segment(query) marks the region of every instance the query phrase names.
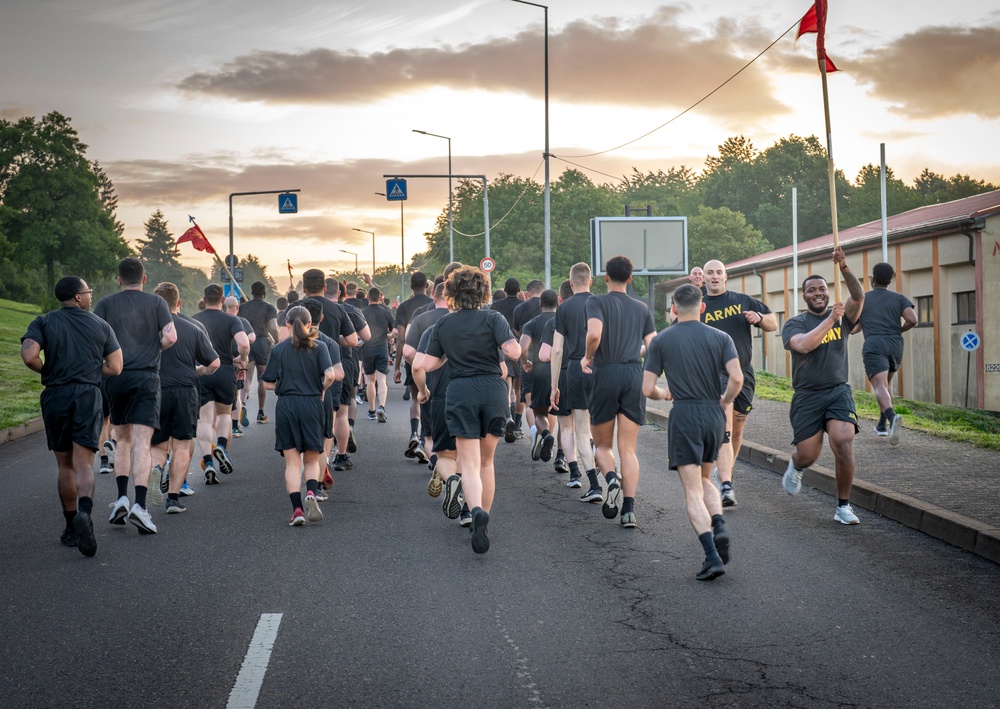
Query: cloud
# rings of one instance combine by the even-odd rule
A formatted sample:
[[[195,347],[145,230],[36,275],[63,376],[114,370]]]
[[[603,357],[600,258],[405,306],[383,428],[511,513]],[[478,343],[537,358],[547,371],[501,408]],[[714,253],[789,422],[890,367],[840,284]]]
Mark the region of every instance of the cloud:
[[[396,49],[368,54],[319,48],[296,53],[257,51],[235,58],[216,69],[192,74],[180,81],[178,87],[184,91],[229,98],[239,101],[284,104],[358,104],[375,102],[403,92],[415,92],[432,87],[446,87],[458,91],[483,90],[541,96],[543,88],[541,31],[535,29],[473,45]],[[604,104],[679,108],[688,106],[730,76],[773,38],[752,23],[740,25],[723,20],[699,33],[679,24],[680,10],[665,7],[644,20],[628,26],[612,18],[570,22],[562,31],[550,35],[550,95],[553,100],[577,104]],[[702,111],[726,117],[737,111],[745,121],[787,112],[788,108],[774,98],[769,77],[764,71],[748,71],[703,105]]]
[[[959,115],[973,115],[987,120],[1000,118],[1000,95],[995,90],[993,79],[1000,75],[1000,26],[962,28],[937,26],[924,28],[901,37],[884,47],[868,50],[858,61],[844,62],[844,67],[861,83],[871,86],[871,95],[896,105],[896,112],[915,118],[928,119]]]
[[[34,117],[34,112],[29,109],[11,102],[0,102],[0,120],[5,120],[15,122],[25,117]]]

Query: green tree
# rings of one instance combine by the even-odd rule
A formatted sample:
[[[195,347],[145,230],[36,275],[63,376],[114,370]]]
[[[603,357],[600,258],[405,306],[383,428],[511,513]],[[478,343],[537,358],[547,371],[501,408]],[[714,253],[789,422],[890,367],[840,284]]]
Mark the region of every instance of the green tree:
[[[750,226],[742,214],[725,207],[715,208],[702,206],[696,214],[688,219],[689,245],[689,263],[691,267],[702,265],[713,258],[726,263],[730,263],[764,253],[773,249],[773,245],[757,230]]]
[[[259,258],[251,253],[239,260],[239,268],[243,268],[243,279],[240,285],[246,297],[251,299],[250,288],[253,282],[262,281],[266,287],[265,299],[272,300],[279,295],[283,295],[286,291],[279,293],[276,283],[267,273],[267,268],[260,262]],[[222,270],[217,260],[213,265],[210,278],[211,282],[222,283]]]
[[[840,224],[846,227],[854,226],[881,219],[881,171],[878,165],[868,164],[861,168],[854,185],[848,196],[848,205],[839,216]],[[895,176],[891,168],[887,166],[886,173],[886,196],[887,214],[894,215],[920,206],[924,203],[921,195],[916,188],[907,186]]]
[[[644,174],[633,168],[632,175],[618,188],[623,204],[640,207],[652,204],[654,214],[660,216],[687,216],[696,213],[702,198],[701,192],[696,174],[684,165],[679,168],[670,167],[666,172],[662,170],[650,171]]]

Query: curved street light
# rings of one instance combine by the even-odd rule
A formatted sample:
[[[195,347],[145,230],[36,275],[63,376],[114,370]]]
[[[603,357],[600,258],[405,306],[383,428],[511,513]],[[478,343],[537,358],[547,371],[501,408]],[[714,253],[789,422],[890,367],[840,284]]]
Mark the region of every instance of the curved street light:
[[[434,137],[442,138],[448,141],[448,155],[449,195],[449,247],[450,245],[449,258],[450,263],[454,261],[453,226],[453,201],[452,178],[452,162],[451,139],[450,137],[427,132],[422,130],[413,129],[412,132]]]
[[[372,276],[374,279],[375,271],[375,232],[357,228],[353,228],[354,231],[370,234],[372,237]]]
[[[350,254],[355,256],[355,273],[359,272],[358,258],[358,254],[355,252],[349,251],[342,249],[340,249],[341,252]]]

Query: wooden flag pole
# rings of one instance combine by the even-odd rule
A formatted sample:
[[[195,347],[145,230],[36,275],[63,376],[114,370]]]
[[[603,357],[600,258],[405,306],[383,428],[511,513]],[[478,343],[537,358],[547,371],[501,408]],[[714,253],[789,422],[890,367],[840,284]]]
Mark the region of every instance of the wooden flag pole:
[[[833,243],[834,251],[839,247],[839,234],[835,171],[835,166],[832,148],[832,134],[827,82],[826,56],[818,58],[821,73],[828,155],[828,173]],[[834,302],[841,302],[841,277],[838,269],[835,265],[834,272]]]
[[[212,253],[222,269],[228,274],[233,288],[239,295],[240,301],[246,301],[250,300],[246,296],[241,286],[236,281],[234,276],[228,267],[218,254],[212,247]],[[194,217],[189,216],[189,221],[196,227],[198,226],[195,220]],[[202,230],[198,227],[199,232],[200,231],[206,242],[210,244],[207,237]]]

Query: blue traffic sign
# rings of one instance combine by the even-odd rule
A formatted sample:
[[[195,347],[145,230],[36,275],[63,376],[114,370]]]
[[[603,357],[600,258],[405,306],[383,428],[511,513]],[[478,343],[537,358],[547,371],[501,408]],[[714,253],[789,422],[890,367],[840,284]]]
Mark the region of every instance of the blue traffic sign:
[[[298,209],[297,202],[297,194],[291,193],[279,194],[278,202],[279,206],[279,213],[286,214],[292,214],[297,213]]]
[[[977,333],[971,331],[964,334],[961,338],[961,345],[963,349],[969,352],[977,350],[981,344],[981,340]]]
[[[395,178],[386,181],[386,196],[388,201],[403,201],[407,199],[407,187],[405,179]]]

